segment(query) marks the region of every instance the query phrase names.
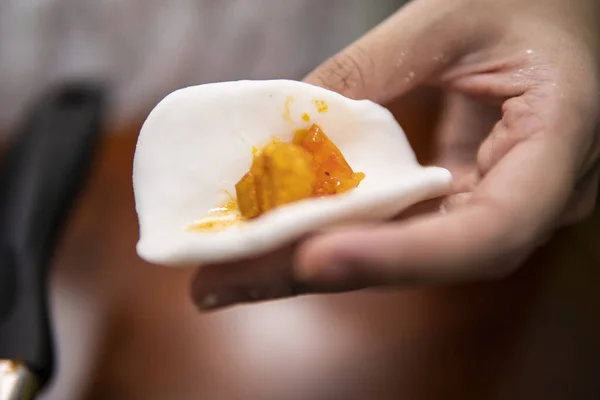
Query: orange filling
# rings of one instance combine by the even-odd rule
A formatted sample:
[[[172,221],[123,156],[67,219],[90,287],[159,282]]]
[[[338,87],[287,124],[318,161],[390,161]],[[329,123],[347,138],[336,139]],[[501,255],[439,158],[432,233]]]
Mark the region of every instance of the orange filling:
[[[339,194],[357,187],[365,176],[362,172],[355,173],[345,159],[340,151],[319,126],[313,124],[310,129],[295,131],[293,143],[274,141],[255,153],[250,169],[235,185],[238,205],[242,217],[248,219],[255,218],[276,207],[309,198]]]

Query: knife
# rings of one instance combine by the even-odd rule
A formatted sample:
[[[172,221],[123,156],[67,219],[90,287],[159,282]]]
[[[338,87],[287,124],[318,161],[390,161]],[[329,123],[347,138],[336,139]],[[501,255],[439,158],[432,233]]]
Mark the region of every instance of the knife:
[[[53,341],[48,303],[48,268],[51,263],[53,252],[69,210],[80,190],[92,163],[101,129],[101,122],[104,109],[104,91],[100,85],[84,82],[69,82],[49,90],[33,106],[4,152],[0,165],[0,400],[31,400],[52,378],[54,363]]]

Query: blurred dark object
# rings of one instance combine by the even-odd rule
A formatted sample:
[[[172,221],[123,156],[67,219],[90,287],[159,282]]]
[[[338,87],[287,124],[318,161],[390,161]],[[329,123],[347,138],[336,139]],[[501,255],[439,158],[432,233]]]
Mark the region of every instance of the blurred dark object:
[[[54,362],[53,344],[48,307],[48,269],[63,223],[74,200],[79,193],[94,156],[99,137],[104,101],[104,91],[99,85],[76,82],[60,86],[48,92],[31,110],[7,147],[0,168],[0,400],[32,398],[51,379]]]

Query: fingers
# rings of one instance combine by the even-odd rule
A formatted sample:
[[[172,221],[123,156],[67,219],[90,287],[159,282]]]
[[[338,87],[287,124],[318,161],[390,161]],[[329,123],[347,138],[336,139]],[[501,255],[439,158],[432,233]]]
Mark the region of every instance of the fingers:
[[[244,260],[224,265],[217,265],[205,266],[198,270],[191,286],[191,295],[200,311],[211,311],[242,303],[251,303],[296,296],[302,294],[321,292],[337,292],[363,288],[366,283],[362,280],[341,280],[333,286],[319,286],[317,281],[312,287],[294,276],[293,262],[296,246],[290,246],[275,252],[256,259]],[[443,199],[435,199],[420,203],[407,210],[399,218],[406,219],[427,213],[450,212],[463,205],[471,196],[467,193],[460,193]]]
[[[337,233],[312,239],[301,246],[295,264],[297,278],[311,287],[332,290],[341,282],[361,282],[366,285],[394,284],[399,285],[432,284],[461,280],[496,278],[510,273],[536,245],[540,237],[545,237],[566,205],[573,187],[576,161],[571,150],[558,135],[546,135],[542,132],[514,145],[488,173],[472,195],[465,200],[465,205],[443,215],[434,215],[411,219],[406,222]]]
[[[453,173],[455,169],[475,168],[477,161],[477,150],[493,129],[495,124],[501,119],[500,106],[490,105],[469,96],[459,93],[446,93],[443,111],[437,130],[436,141],[436,163],[450,169]]]
[[[200,310],[209,310],[221,308],[234,304],[254,302],[285,297],[290,297],[304,291],[292,276],[291,259],[293,248],[290,246],[262,257],[248,260],[243,260],[225,265],[212,265],[201,268],[197,273],[191,285],[191,294]]]
[[[331,89],[352,98],[363,99],[370,99],[377,102],[384,103],[396,98],[427,79],[454,59],[469,43],[464,34],[459,37],[455,29],[445,29],[456,26],[454,21],[461,17],[459,12],[446,1],[425,0],[410,3],[364,36],[324,63],[306,77],[305,81]],[[432,12],[432,5],[436,7],[436,12]]]
[[[297,250],[289,248],[257,260],[251,260],[230,265],[206,267],[198,272],[192,288],[192,294],[202,309],[215,309],[239,303],[268,300],[305,293],[327,293],[352,290],[379,285],[414,286],[478,279],[491,279],[501,277],[511,272],[529,253],[539,237],[543,237],[565,205],[572,187],[572,161],[565,145],[551,138],[546,140],[529,140],[514,146],[480,184],[475,192],[457,194],[445,200],[446,212],[439,212],[394,223],[338,231],[311,239],[301,244]],[[435,203],[428,201],[426,209],[433,210]],[[555,163],[552,173],[548,173],[548,163]]]
[[[297,250],[286,249],[259,260],[251,260],[230,265],[203,268],[198,273],[192,290],[202,309],[214,309],[242,302],[258,301],[291,296],[303,293],[326,293],[352,290],[380,285],[415,286],[479,279],[491,279],[501,277],[511,272],[530,253],[541,237],[545,237],[564,208],[572,190],[575,160],[569,148],[560,141],[561,137],[546,135],[542,138],[533,137],[514,146],[487,175],[472,194],[461,193],[450,198],[448,212],[431,214],[394,223],[339,231],[313,238],[301,244]],[[549,174],[548,164],[553,166]]]
[[[480,172],[483,176],[488,172],[517,144],[523,141],[533,135],[540,132],[544,129],[546,121],[541,118],[538,112],[532,105],[533,100],[526,100],[535,96],[531,94],[527,94],[507,100],[502,107],[503,116],[496,125],[489,136],[484,140],[478,153],[478,163]]]

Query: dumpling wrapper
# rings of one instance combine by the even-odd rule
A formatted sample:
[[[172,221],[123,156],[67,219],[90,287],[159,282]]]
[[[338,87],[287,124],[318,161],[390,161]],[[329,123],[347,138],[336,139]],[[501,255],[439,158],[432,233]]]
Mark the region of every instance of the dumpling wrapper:
[[[151,111],[140,132],[134,157],[133,186],[140,230],[137,254],[148,262],[169,266],[185,266],[224,262],[257,256],[290,243],[306,234],[342,224],[387,219],[418,202],[445,194],[449,190],[452,176],[445,168],[420,166],[403,130],[386,108],[367,100],[352,100],[332,91],[297,81],[279,80],[212,83],[184,88],[169,94]],[[188,231],[189,226],[228,199],[227,193],[235,194],[235,184],[248,170],[252,160],[252,147],[262,147],[275,137],[291,142],[295,130],[308,128],[313,123],[317,123],[339,149],[355,172],[364,172],[366,176],[357,188],[347,193],[316,199],[309,199],[277,208],[254,220],[243,222],[225,231]]]

